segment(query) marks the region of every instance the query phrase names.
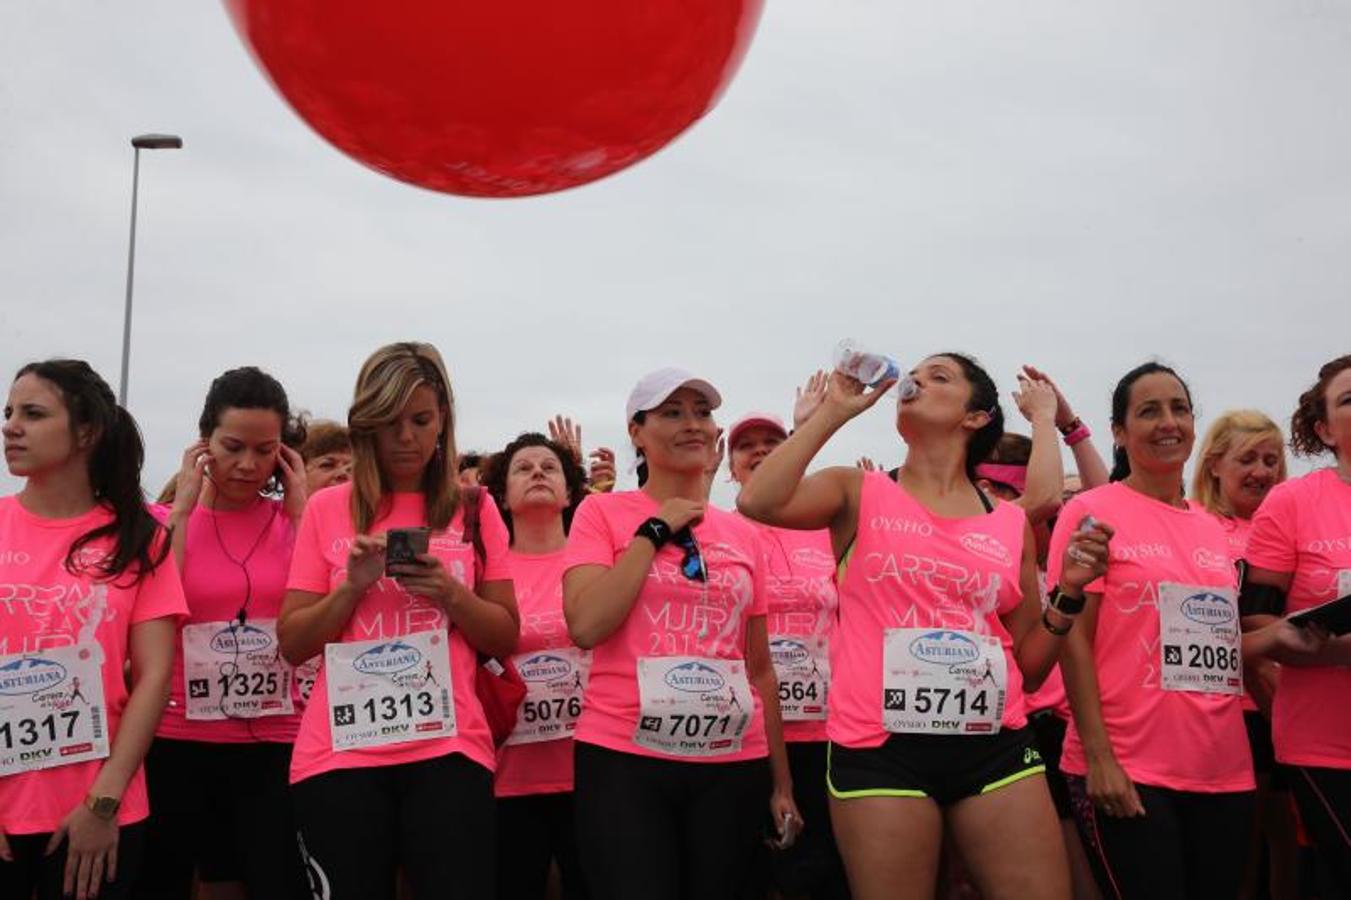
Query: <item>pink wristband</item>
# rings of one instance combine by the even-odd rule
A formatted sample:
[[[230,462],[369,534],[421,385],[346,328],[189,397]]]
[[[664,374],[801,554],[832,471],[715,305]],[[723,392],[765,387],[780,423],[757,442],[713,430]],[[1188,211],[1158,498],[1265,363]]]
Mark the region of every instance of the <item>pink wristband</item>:
[[[1087,425],[1081,421],[1075,429],[1062,437],[1065,445],[1071,448],[1092,436],[1091,432]]]

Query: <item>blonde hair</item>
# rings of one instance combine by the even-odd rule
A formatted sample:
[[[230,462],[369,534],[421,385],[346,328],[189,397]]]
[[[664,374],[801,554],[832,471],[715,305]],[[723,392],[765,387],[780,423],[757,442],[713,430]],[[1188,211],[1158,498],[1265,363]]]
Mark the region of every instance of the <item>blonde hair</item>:
[[[1278,425],[1263,413],[1253,410],[1232,410],[1218,417],[1210,426],[1205,435],[1193,477],[1192,498],[1213,514],[1231,518],[1236,514],[1221,495],[1218,477],[1213,472],[1214,464],[1236,447],[1247,447],[1269,439],[1282,446],[1276,482],[1284,481],[1287,474],[1283,435]]]
[[[390,487],[379,465],[376,443],[376,431],[397,419],[418,387],[426,385],[436,393],[444,420],[434,456],[425,468],[422,479],[427,525],[437,530],[446,528],[458,507],[460,494],[455,471],[457,455],[454,438],[454,399],[450,381],[441,356],[433,345],[415,342],[401,342],[381,347],[366,360],[359,373],[348,419],[353,456],[351,513],[357,533],[366,533],[388,504],[387,493]]]

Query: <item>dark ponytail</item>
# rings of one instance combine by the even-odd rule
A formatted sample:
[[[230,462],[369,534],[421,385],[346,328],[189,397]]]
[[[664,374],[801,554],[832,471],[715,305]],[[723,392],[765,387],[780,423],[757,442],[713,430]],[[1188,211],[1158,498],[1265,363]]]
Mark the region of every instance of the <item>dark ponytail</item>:
[[[967,412],[986,412],[991,419],[972,435],[967,446],[965,468],[967,476],[974,484],[977,480],[976,467],[988,460],[1004,434],[1004,415],[1000,406],[997,386],[984,368],[971,357],[953,352],[946,352],[935,355],[956,361],[972,388],[972,394],[967,406]]]
[[[88,461],[88,474],[95,501],[113,514],[113,521],[79,536],[68,549],[64,567],[73,574],[91,573],[100,580],[113,581],[133,568],[132,586],[160,565],[171,549],[168,540],[156,540],[162,529],[148,511],[140,482],[145,450],[137,424],[128,411],[118,405],[107,383],[83,360],[55,359],[23,366],[14,379],[31,374],[57,387],[67,407],[73,437],[86,430],[94,442]],[[115,539],[112,552],[91,562],[81,553],[87,545],[106,537]]]
[[[1114,428],[1124,428],[1129,408],[1131,391],[1135,382],[1146,375],[1162,373],[1173,376],[1182,386],[1190,406],[1192,399],[1189,387],[1175,370],[1161,363],[1151,361],[1140,365],[1126,373],[1118,382],[1112,394],[1111,421]],[[1127,452],[1123,446],[1114,445],[1113,454],[1113,466],[1108,480],[1115,482],[1123,480],[1131,474],[1131,467]]]

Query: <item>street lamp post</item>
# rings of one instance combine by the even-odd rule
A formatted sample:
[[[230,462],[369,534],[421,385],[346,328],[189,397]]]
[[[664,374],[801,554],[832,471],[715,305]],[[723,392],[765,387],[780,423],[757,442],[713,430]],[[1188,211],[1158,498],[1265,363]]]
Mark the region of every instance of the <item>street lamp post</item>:
[[[127,402],[134,270],[139,172],[139,155],[141,150],[179,149],[184,145],[180,136],[166,134],[145,134],[132,137],[131,142],[134,149],[133,188],[131,211],[130,240],[127,275],[120,377],[118,395],[118,404],[125,407]]]

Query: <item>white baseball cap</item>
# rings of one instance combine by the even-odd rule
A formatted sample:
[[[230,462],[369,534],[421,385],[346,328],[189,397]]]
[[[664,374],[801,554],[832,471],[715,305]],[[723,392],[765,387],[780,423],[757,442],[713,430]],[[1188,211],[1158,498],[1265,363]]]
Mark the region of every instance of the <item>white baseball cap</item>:
[[[721,395],[711,383],[681,368],[671,367],[657,370],[642,377],[630,393],[626,406],[626,421],[631,421],[637,413],[654,409],[670,397],[674,392],[682,387],[687,387],[701,394],[708,402],[711,409],[717,409],[722,403]]]

